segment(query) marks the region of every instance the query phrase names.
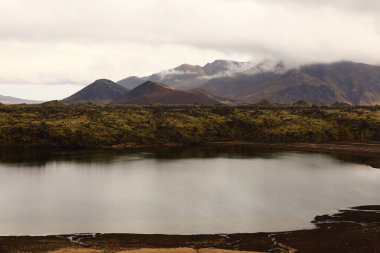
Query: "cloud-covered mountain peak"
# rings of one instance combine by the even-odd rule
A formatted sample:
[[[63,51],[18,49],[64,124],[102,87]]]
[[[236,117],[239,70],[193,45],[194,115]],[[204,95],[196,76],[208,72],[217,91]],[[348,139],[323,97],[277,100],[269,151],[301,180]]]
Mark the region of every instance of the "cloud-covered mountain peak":
[[[217,60],[212,63],[206,64],[203,68],[208,75],[203,77],[205,79],[210,79],[218,77],[224,77],[233,76],[237,74],[242,73],[249,75],[253,75],[258,73],[267,72],[283,73],[287,69],[282,61],[278,61],[267,59],[262,61],[256,62],[242,62],[223,60]]]
[[[203,66],[187,64],[183,64],[177,67],[159,72],[146,77],[128,77],[118,82],[121,85],[129,89],[132,89],[148,80],[165,83],[178,89],[183,89],[183,90],[196,88],[207,82],[209,79],[224,77],[230,77],[240,73],[251,75],[263,72],[276,72],[283,73],[286,69],[283,63],[281,62],[270,60],[265,60],[257,63],[251,62],[241,62],[229,60],[215,60],[215,61],[208,63]]]

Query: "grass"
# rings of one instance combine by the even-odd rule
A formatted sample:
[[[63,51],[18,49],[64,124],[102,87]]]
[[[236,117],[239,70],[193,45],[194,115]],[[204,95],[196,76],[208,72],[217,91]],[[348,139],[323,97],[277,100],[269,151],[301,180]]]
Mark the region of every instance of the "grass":
[[[327,107],[305,106],[256,106],[252,105],[230,106],[204,106],[124,105],[102,105],[84,104],[68,105],[60,103],[48,103],[40,105],[0,105],[0,142],[2,146],[46,146],[69,147],[100,147],[134,143],[148,145],[168,143],[191,144],[218,141],[245,141],[270,143],[287,142],[300,142],[317,143],[342,141],[347,142],[365,142],[380,141],[380,107]]]

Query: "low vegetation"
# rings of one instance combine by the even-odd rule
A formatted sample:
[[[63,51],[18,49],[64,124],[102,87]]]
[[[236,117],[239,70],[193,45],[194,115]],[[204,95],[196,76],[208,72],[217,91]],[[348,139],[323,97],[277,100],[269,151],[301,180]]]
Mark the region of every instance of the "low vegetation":
[[[298,142],[318,143],[323,142],[365,142],[380,141],[380,107],[355,107],[339,105],[329,107],[323,106],[296,105],[292,106],[276,106],[268,104],[229,106],[220,105],[208,106],[120,105],[107,105],[77,104],[69,105],[58,102],[51,102],[39,105],[0,105],[0,145],[5,146],[46,146],[69,147],[96,147],[143,144],[147,145],[171,143],[186,144],[226,141],[242,141],[271,143]]]

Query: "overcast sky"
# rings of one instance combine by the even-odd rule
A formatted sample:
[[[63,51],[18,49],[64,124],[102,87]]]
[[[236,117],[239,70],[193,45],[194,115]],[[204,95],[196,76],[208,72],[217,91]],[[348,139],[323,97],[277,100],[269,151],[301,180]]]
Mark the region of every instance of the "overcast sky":
[[[106,78],[116,81],[131,75],[145,75],[185,63],[202,65],[217,59],[231,59],[243,61],[259,61],[267,58],[279,60],[293,64],[347,60],[376,64],[380,64],[380,0],[374,0],[119,0],[0,0],[0,94],[40,100],[60,99],[78,90],[95,79]]]

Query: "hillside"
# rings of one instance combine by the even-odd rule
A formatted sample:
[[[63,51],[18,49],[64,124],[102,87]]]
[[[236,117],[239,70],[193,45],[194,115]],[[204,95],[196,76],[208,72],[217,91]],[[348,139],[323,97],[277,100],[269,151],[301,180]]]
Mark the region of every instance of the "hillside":
[[[211,105],[216,104],[223,103],[223,100],[216,97],[206,92],[202,92],[198,90],[191,91],[186,91],[176,90],[164,84],[156,82],[147,81],[127,93],[122,97],[111,102],[117,104],[150,104],[154,103],[165,104],[194,104]]]
[[[43,103],[40,101],[29,100],[17,98],[9,96],[6,96],[0,95],[0,103],[5,104],[36,104]]]
[[[110,102],[121,97],[126,94],[128,90],[118,84],[106,79],[99,79],[84,88],[76,93],[67,98],[62,100],[63,102],[70,103],[90,103],[105,104]]]
[[[284,73],[268,72],[259,73],[252,75],[242,73],[229,77],[214,78],[200,87],[216,95],[233,98],[239,101],[250,102],[257,102],[265,99],[277,103],[284,103],[291,104],[301,100],[314,103],[324,103],[331,104],[335,102],[347,103],[357,105],[373,105],[380,104],[380,67],[358,63],[348,62],[340,62],[329,64],[318,64],[303,66],[299,68],[289,70]]]
[[[306,66],[302,68],[303,73],[317,78],[328,84],[335,93],[337,97],[342,97],[341,103],[345,99],[352,104],[359,105],[371,105],[380,104],[380,66],[374,66],[366,64],[347,62],[342,62],[338,63],[324,65],[320,64]]]

